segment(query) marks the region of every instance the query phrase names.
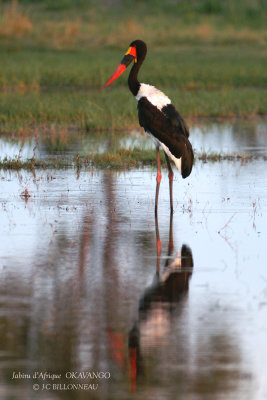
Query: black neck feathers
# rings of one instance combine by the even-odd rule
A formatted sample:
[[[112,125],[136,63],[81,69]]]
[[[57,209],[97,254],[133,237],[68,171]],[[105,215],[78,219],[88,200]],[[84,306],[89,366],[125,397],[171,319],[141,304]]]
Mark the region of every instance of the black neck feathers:
[[[131,70],[129,75],[128,82],[129,89],[130,89],[134,96],[136,96],[138,92],[140,87],[140,83],[138,80],[138,73],[141,66],[146,56],[147,51],[147,47],[145,43],[140,40],[136,40],[130,44],[130,46],[134,46],[136,47],[137,57],[137,62],[135,62]]]

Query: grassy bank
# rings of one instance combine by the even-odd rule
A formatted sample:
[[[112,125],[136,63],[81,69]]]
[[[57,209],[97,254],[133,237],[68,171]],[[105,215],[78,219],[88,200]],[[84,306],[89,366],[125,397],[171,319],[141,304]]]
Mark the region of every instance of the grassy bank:
[[[157,48],[148,43],[149,49],[145,63],[140,72],[140,79],[162,87],[179,88],[191,90],[203,88],[210,89],[224,87],[244,87],[267,88],[267,58],[266,47],[261,45],[226,46],[180,45]],[[41,88],[64,88],[68,87],[83,88],[99,88],[103,87],[121,59],[128,46],[129,42],[122,40],[120,50],[101,48],[84,50],[80,49],[73,51],[31,50],[1,51],[0,78],[0,88],[4,90],[12,88],[26,90],[37,90]],[[112,87],[127,85],[128,69],[119,80],[113,83]]]
[[[6,92],[0,96],[0,133],[5,134],[15,133],[25,136],[33,134],[48,133],[52,126],[54,130],[81,130],[89,132],[124,131],[138,126],[138,121],[136,105],[136,101],[125,87],[118,87],[112,90],[97,90],[37,92]],[[187,117],[188,121],[198,118],[221,117],[246,117],[266,114],[267,108],[267,93],[265,89],[255,88],[230,88],[206,89],[190,90],[166,88],[166,92],[183,115]]]
[[[135,100],[127,88],[127,72],[108,89],[103,86],[113,72],[132,39],[142,38],[148,43],[149,53],[140,74],[140,80],[153,84],[163,90],[187,119],[205,117],[248,117],[256,115],[267,115],[267,55],[266,51],[267,33],[267,7],[264,1],[245,0],[242,4],[236,0],[223,2],[215,0],[190,0],[186,2],[166,1],[119,1],[67,0],[57,2],[46,0],[33,2],[26,0],[0,3],[0,49],[1,53],[0,76],[0,134],[18,133],[22,135],[48,133],[51,128],[61,130],[81,129],[87,131],[122,131],[138,125]]]
[[[136,101],[128,90],[127,81],[128,71],[109,88],[105,88],[105,83],[119,63],[128,44],[123,42],[121,50],[113,49],[97,49],[70,51],[32,50],[2,51],[0,70],[0,132],[41,130],[53,123],[61,127],[91,130],[120,130],[137,126]],[[242,117],[267,114],[267,53],[262,45],[224,46],[213,46],[193,45],[151,49],[140,74],[140,80],[156,85],[168,95],[179,110],[186,118],[211,117]]]

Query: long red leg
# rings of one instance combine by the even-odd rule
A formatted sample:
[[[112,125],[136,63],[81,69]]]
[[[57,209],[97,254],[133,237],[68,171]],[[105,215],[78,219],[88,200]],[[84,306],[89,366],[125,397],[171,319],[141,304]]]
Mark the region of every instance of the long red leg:
[[[173,211],[173,175],[174,175],[170,162],[169,158],[165,152],[164,152],[166,160],[169,173],[168,175],[169,179],[169,184],[170,200],[170,204],[171,214]]]
[[[159,146],[156,147],[157,159],[157,179],[156,177],[157,184],[156,188],[155,203],[155,214],[157,214],[158,204],[158,200],[160,184],[162,176],[161,173],[161,166],[160,159]]]

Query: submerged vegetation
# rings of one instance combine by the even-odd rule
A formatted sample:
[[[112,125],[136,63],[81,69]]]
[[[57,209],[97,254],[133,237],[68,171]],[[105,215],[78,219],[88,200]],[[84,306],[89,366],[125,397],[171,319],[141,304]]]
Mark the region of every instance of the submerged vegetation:
[[[267,6],[263,0],[246,0],[241,3],[237,0],[195,0],[181,1],[135,0],[115,1],[73,0],[51,1],[12,0],[0,3],[0,47],[1,53],[0,76],[0,135],[24,137],[47,137],[53,147],[53,139],[57,137],[57,146],[64,149],[64,137],[74,131],[96,136],[108,131],[118,134],[138,126],[136,102],[127,89],[127,72],[109,88],[105,89],[105,83],[119,62],[131,41],[140,38],[147,42],[149,53],[140,74],[140,80],[156,85],[167,94],[189,123],[199,118],[242,118],[267,115]],[[95,156],[94,162],[112,165],[133,164],[135,159],[146,162],[147,152],[128,154],[126,149],[124,154],[110,154]]]
[[[13,159],[4,158],[0,163],[0,168],[7,170],[17,170],[24,169],[33,171],[36,169],[47,169],[74,168],[78,170],[89,167],[100,168],[119,168],[143,167],[148,165],[156,168],[155,151],[151,149],[144,150],[139,148],[135,148],[131,149],[119,149],[118,151],[93,154],[93,153],[87,156],[82,156],[78,153],[73,159],[63,158],[39,160],[34,158],[23,160],[17,158]],[[198,160],[204,163],[208,162],[233,161],[239,161],[242,163],[246,163],[254,160],[259,157],[254,155],[233,154],[226,154],[213,152],[209,153],[204,152],[195,155],[195,160]],[[167,168],[164,162],[165,159],[162,151],[160,155],[163,168]]]

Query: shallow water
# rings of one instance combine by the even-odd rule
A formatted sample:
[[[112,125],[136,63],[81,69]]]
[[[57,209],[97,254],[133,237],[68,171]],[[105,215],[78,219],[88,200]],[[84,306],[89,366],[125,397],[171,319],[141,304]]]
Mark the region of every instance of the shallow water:
[[[160,191],[158,221],[154,218],[155,172],[148,168],[124,172],[89,170],[76,174],[73,170],[25,172],[0,171],[0,233],[0,298],[1,304],[0,337],[0,397],[4,399],[171,399],[265,399],[267,395],[267,381],[264,366],[267,359],[267,329],[266,318],[267,302],[266,243],[267,199],[266,162],[259,159],[246,163],[235,162],[205,163],[197,162],[189,179],[183,180],[176,173],[174,183],[174,216],[169,218],[168,177],[164,169]],[[103,371],[107,374],[96,379],[77,377],[70,378],[69,371],[96,372]],[[60,378],[34,378],[36,372],[59,374]],[[99,385],[78,391],[72,384]],[[157,249],[157,237],[162,243],[161,255]],[[29,375],[13,378],[18,372]],[[26,188],[30,197],[25,196]]]
[[[139,147],[149,149],[155,147],[150,137],[139,130],[134,130],[126,135],[108,134],[95,135],[91,133],[74,132],[55,134],[48,137],[28,138],[21,140],[17,137],[12,138],[4,136],[0,137],[0,159],[8,158],[13,159],[19,157],[22,161],[34,157],[38,159],[44,159],[59,156],[72,159],[78,153],[85,155],[98,152],[109,151],[114,149]],[[190,139],[194,149],[197,154],[205,153],[220,153],[226,155],[232,154],[247,155],[252,155],[256,157],[266,156],[267,152],[267,122],[265,118],[254,120],[236,120],[232,122],[222,121],[220,122],[204,121],[200,124],[191,127]]]

